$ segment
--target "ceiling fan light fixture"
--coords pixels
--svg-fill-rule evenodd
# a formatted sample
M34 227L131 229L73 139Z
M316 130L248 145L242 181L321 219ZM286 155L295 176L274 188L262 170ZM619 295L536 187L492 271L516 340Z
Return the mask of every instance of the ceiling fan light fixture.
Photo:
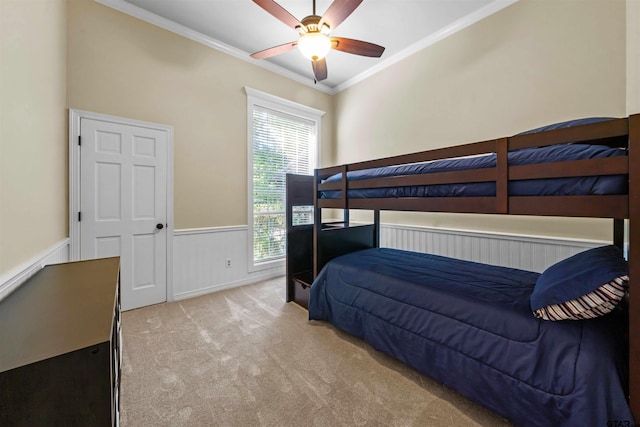
M310 32L303 35L298 42L298 46L302 55L311 60L316 61L324 58L328 53L331 48L331 41L328 36L320 32Z
M266 59L289 51L298 46L302 55L311 61L314 75L314 83L327 79L327 65L324 59L328 53L332 49L351 54L370 57L380 57L384 51L384 47L368 42L340 37L329 37L330 32L335 30L364 0L333 0L322 17L316 14L316 0L313 0L313 13L299 20L280 5L274 0L253 0L257 5L289 27L297 31L300 36L298 40L269 48L249 55L255 59Z

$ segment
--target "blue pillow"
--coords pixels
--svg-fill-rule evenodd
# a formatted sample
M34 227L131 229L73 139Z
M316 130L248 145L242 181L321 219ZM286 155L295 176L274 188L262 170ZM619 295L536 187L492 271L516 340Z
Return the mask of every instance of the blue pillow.
M539 277L530 298L530 304L535 316L548 320L579 319L594 317L605 314L612 310L624 295L628 279L628 266L620 249L613 245L609 245L584 251L550 266Z

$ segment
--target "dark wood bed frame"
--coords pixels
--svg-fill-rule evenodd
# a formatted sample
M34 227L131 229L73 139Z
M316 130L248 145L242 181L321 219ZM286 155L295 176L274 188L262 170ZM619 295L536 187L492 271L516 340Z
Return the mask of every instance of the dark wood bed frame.
M640 290L635 289L635 281L640 282L640 258L640 237L640 113L625 118L450 147L315 170L314 184L313 273L314 279L322 267L333 258L356 250L379 246L380 210L576 217L607 218L613 219L612 242L622 248L624 244L624 220L628 219L628 253L630 282L629 297L629 403L636 422L640 420ZM608 175L629 174L629 195L547 196L513 197L508 194L509 180ZM496 168L384 178L374 178L348 182L346 172L372 168L487 153L497 153ZM606 145L628 149L628 156L519 166L508 166L507 152L523 148L547 146L567 142L578 142ZM496 181L496 197L471 197L348 199L348 189L455 183L485 182ZM373 225L352 225L349 221L349 209L371 210L374 214ZM343 220L337 223L322 223L322 208L343 210ZM342 199L319 199L319 191L341 190ZM324 179L342 172L341 182L323 183Z

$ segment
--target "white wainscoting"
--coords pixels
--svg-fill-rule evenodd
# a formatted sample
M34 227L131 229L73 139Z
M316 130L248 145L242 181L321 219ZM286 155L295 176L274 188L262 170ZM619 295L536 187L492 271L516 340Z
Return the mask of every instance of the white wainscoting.
M67 262L69 261L69 239L67 238L37 256L13 269L0 277L0 301L7 297L10 293L16 289L30 277L36 273L46 265Z
M485 263L540 272L555 262L587 249L602 245L608 242L519 235L424 227L381 224L381 246L420 252L426 252ZM257 282L284 275L284 262L272 268L249 273L248 264L248 228L243 226L179 230L174 231L174 243L173 290L171 300L179 300ZM231 267L226 266L227 260L231 260Z
M253 272L248 272L248 226L243 226L179 230L174 231L174 242L173 299L178 300L260 281L284 275L285 271L284 260L271 268ZM231 260L231 266L227 267L227 260Z
M498 233L411 226L405 226L381 224L381 246L418 252L425 252L484 263L522 269L530 271L540 272L556 262L587 249L611 243L598 241L561 239L548 237L528 236Z
M599 241L577 240L436 228L382 224L381 229L381 246L442 255L486 263L540 272L553 263L587 249L609 243ZM174 234L174 273L173 299L177 300L252 283L284 275L285 271L284 262L271 268L253 272L248 272L248 228L244 226L200 229L176 230ZM0 277L0 301L44 266L69 261L69 239L65 239L39 255L6 273ZM226 266L227 259L231 260L231 267Z

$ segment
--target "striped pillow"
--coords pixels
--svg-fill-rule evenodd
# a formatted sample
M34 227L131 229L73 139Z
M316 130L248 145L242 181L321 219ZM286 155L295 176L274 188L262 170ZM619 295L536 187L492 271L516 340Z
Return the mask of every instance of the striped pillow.
M628 279L628 264L624 257L621 249L612 245L608 245L587 250L560 261L549 267L538 277L530 298L530 309L536 317L549 320L580 319L596 317L610 312L624 297L625 289Z
M603 285L594 291L575 299L563 303L550 305L536 310L533 313L535 317L545 320L557 321L562 320L578 320L595 318L611 312L624 297L628 283L629 277L625 275L614 279L610 282Z

